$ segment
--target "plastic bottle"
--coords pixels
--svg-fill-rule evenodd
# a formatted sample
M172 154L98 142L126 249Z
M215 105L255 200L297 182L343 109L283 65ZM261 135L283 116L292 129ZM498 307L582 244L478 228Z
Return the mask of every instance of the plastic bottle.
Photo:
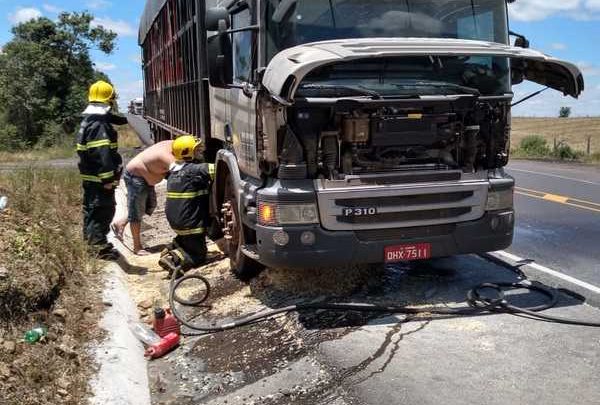
M180 334L180 325L177 319L171 313L170 309L156 308L155 307L154 312L153 328L156 333L162 338L166 336L171 333Z
M8 198L5 196L0 196L0 212L2 211L7 207L8 203Z
M161 342L161 338L147 325L141 322L134 321L130 321L128 324L130 330L135 337L139 340L145 344L149 346L155 345Z
M44 326L37 326L25 332L24 337L24 341L30 344L33 344L39 341L44 337L47 336L48 329Z

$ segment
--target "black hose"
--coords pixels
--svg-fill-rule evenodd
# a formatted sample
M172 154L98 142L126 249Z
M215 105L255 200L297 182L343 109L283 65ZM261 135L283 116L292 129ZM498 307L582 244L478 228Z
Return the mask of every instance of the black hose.
M210 291L210 282L204 277L197 274L185 275L178 279L176 271L171 278L169 301L172 313L182 324L193 331L205 333L219 332L249 325L272 318L278 315L295 311L313 311L317 310L340 311L353 311L392 314L417 315L462 316L471 316L489 313L505 313L517 315L525 315L536 320L547 321L563 324L596 327L600 327L600 323L577 320L546 315L539 312L555 307L558 302L558 296L553 290L525 281L514 283L483 283L468 291L467 300L469 307L459 308L453 308L433 306L425 307L389 306L364 303L330 303L324 302L292 305L260 312L239 318L229 322L220 323L200 324L192 323L191 319L185 319L174 304L178 303L184 306L198 306L207 299ZM539 305L527 307L518 307L511 304L506 300L505 291L521 289L539 293L547 298L546 302ZM206 286L206 292L201 298L194 300L184 300L176 294L182 283L190 280L199 280ZM494 291L495 296L491 297L483 294L484 289Z

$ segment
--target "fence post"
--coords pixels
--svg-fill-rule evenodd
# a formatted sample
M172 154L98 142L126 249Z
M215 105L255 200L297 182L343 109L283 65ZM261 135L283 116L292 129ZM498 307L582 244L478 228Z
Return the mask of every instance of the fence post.
M556 135L553 139L553 151L556 151L557 149L557 139Z
M587 138L587 155L590 156L591 154L591 138L593 137L589 136Z

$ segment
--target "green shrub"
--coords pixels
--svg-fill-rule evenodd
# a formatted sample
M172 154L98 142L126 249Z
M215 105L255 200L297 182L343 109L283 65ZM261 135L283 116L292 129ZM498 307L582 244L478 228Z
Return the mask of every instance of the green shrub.
M531 135L522 139L520 145L520 149L525 155L534 156L540 157L549 155L551 151L547 143L546 139L541 136L537 135Z
M584 152L574 150L571 146L561 141L552 152L552 156L561 160L578 160L584 157Z

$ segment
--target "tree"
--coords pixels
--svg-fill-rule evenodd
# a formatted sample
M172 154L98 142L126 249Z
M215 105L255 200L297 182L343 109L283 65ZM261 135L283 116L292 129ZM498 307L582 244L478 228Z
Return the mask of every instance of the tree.
M100 79L109 80L104 74L95 70L90 55L91 49L97 49L108 55L113 52L117 35L113 32L100 27L92 27L93 15L84 13L61 13L56 22L46 18L40 18L19 24L12 29L13 39L4 46L0 58L0 148L6 149L39 145L46 146L56 143L59 138L74 131L79 120L79 116L87 101L86 93L90 83Z
M562 118L566 118L570 117L572 111L571 107L561 107L559 113L559 117Z

